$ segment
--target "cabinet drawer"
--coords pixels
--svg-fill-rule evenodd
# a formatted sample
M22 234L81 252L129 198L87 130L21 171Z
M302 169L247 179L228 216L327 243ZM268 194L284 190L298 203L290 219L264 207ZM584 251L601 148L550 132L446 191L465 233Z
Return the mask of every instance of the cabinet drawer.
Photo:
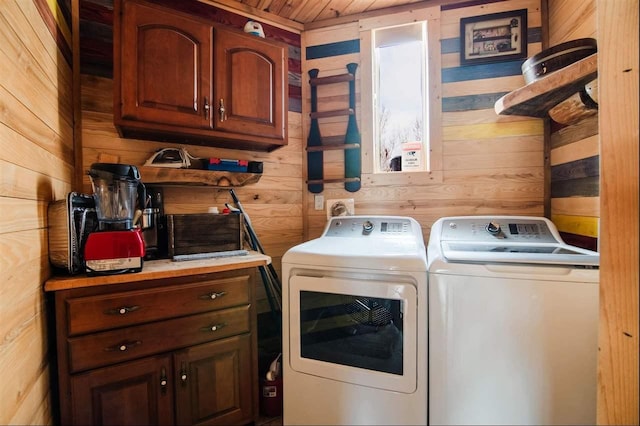
M251 323L250 318L250 305L237 307L142 325L135 326L69 339L69 367L71 372L76 372L176 349L243 333L249 332Z
M250 275L178 285L149 289L75 298L67 300L68 335L71 336L136 324L210 311L249 303L250 293Z

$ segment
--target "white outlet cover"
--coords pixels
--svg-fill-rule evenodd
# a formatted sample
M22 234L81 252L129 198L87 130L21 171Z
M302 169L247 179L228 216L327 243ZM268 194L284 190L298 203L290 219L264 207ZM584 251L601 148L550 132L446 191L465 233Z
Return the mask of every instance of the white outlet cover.
M317 210L323 210L324 206L324 196L322 195L315 195L314 198L314 209Z
M336 216L351 216L355 214L354 199L330 199L326 201L326 207L327 219Z

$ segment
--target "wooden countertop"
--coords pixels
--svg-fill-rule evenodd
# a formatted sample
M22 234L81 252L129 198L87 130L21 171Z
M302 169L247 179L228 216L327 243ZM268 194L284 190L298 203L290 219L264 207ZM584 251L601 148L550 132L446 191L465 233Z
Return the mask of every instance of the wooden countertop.
M102 275L90 277L86 275L62 276L54 276L45 282L44 291L54 291L85 287L101 285L117 284L136 281L142 281L218 272L254 267L265 266L271 263L271 257L251 250L248 255L206 259L182 261L174 261L167 259L144 261L142 272L113 275Z

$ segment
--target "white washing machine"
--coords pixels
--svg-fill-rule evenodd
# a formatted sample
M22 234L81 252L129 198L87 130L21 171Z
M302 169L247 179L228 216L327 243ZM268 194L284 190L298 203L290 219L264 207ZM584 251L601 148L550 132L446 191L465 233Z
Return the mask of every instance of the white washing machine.
M499 216L443 217L433 225L428 246L429 298L429 424L455 425L472 424L531 424L596 424L596 411L599 253L564 244L552 222L544 218Z
M427 275L426 252L421 227L414 219L406 217L381 217L348 216L331 218L321 237L296 246L285 253L283 260L283 424L326 425L427 424Z

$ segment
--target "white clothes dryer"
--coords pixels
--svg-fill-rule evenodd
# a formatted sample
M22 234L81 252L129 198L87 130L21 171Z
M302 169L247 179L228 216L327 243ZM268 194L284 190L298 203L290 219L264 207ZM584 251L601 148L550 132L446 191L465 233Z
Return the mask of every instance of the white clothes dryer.
M406 217L361 216L331 217L321 237L301 244L286 252L283 260L283 424L326 425L427 424L427 275L426 252L421 227L414 219Z
M432 226L428 247L429 295L429 423L443 425L487 424L491 425L596 424L596 411L599 253L566 245L550 220L536 217L489 216L443 217Z

